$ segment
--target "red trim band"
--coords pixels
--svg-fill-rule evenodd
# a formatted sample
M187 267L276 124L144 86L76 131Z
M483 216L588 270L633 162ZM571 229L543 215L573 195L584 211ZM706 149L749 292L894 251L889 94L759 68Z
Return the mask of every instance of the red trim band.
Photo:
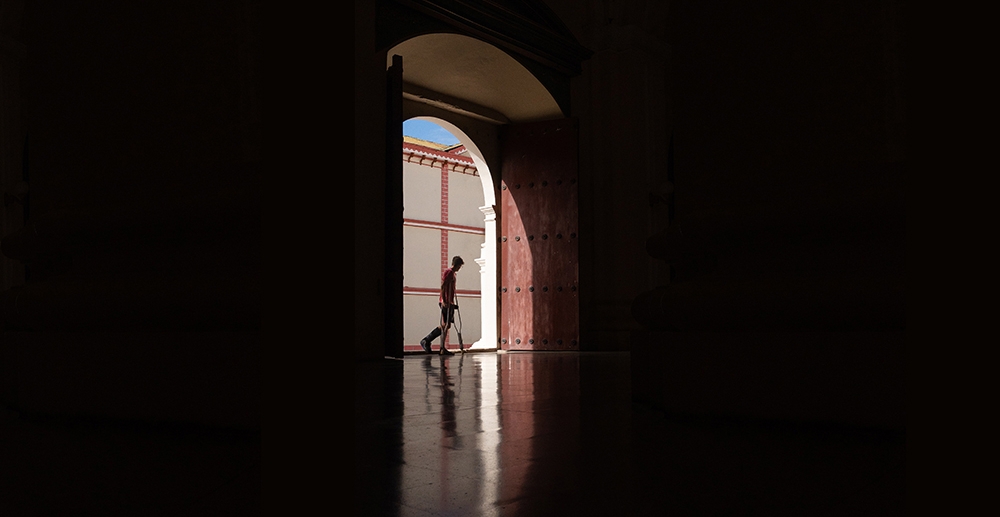
M403 222L404 226L453 231L464 233L469 233L474 234L485 235L485 229L476 227L462 225L458 225L428 221L408 219L404 219Z
M440 288L414 287L404 286L403 291L404 295L436 295L440 294ZM456 296L472 297L481 297L481 290L458 289L456 292Z

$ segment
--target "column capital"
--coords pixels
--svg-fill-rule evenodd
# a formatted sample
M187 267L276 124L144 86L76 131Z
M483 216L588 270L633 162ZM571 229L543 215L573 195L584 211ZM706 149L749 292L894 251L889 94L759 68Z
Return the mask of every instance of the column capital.
M496 216L496 205L487 205L479 207L480 211L483 212L486 217L485 221L491 221L495 220Z

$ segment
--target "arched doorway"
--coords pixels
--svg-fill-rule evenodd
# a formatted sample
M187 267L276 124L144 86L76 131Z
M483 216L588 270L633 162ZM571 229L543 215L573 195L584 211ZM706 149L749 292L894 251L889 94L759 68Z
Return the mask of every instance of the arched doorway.
M491 350L497 347L497 306L496 199L491 172L482 152L468 134L454 124L438 117L418 116L407 119L407 123L415 121L428 122L448 133L444 138L429 136L432 140L411 139L404 130L404 336L406 351L419 351L417 343L433 325L437 315L436 304L438 273L450 264L451 256L460 255L467 261L460 278L458 293L462 308L460 314L466 349ZM452 349L457 341L453 332L448 337ZM467 278L475 282L475 292L471 292ZM471 191L471 182L477 182L476 192ZM476 301L473 308L465 304L470 300ZM468 315L476 315L476 321L469 321Z
M385 46L387 67L395 63L399 64L398 93L404 102L398 122L411 117L432 117L453 129L473 153L481 170L489 172L482 176L483 202L482 210L486 231L481 254L476 261L480 265L483 338L476 343L477 347L504 350L523 336L522 350L547 349L542 342L555 343L559 338L534 340L530 332L504 340L502 335L515 314L523 319L519 328L531 329L532 321L540 316L530 310L518 312L517 304L503 314L503 282L511 283L508 293L520 292L514 284L524 284L525 296L539 296L550 286L555 290L558 285L539 277L539 291L531 295L535 272L554 270L530 262L527 268L504 268L504 244L515 240L503 240L503 224L512 222L518 214L511 203L506 219L499 201L504 185L502 178L511 164L524 164L524 160L504 159L504 153L526 148L538 128L545 132L544 124L553 123L575 135L575 123L566 124L569 98L568 78L579 72L579 64L589 52L579 47L565 29L554 24L555 19L537 20L518 35L530 40L538 36L563 39L566 44L561 55L549 55L542 59L514 39L502 41L487 37L465 25L471 19L460 20L444 13L427 11L432 5L419 2L406 8L390 3L391 10L400 9L398 13L382 18L387 21L380 29L379 40L393 43ZM576 177L576 147L558 160L539 161L574 168L565 174L548 171L555 182ZM529 206L529 210L563 211L576 218L576 204L563 210L543 203ZM530 277L523 281L504 278L505 273L515 270ZM515 135L521 140L516 147L504 146L505 135ZM565 226L548 233L555 235L573 233L577 228ZM531 168L520 173L528 176L542 172ZM564 291L576 293L576 286L566 283ZM548 234L544 232L532 246L540 245ZM566 338L567 348L570 342L576 347L576 339ZM389 132L398 131L391 121ZM524 19L510 20L520 25ZM570 270L577 271L575 260ZM570 312L579 311L577 304Z

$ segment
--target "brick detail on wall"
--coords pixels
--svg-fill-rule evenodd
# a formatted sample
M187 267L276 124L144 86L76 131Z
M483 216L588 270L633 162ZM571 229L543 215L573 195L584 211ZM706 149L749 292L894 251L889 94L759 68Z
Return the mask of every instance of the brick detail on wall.
M449 168L447 163L441 163L441 223L448 224L449 196L449 192L448 188L449 182ZM448 240L449 234L448 230L441 229L441 266L440 271L443 271L450 266L448 255ZM450 341L450 331L444 336L446 348Z
M449 196L448 192L449 178L449 168L447 163L441 163L441 223L448 224ZM442 271L450 266L448 255L448 230L441 230L441 269Z

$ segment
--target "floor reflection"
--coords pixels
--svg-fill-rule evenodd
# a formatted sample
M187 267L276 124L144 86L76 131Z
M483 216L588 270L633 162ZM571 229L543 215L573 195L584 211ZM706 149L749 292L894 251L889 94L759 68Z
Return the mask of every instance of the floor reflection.
M368 511L383 515L520 515L575 513L605 498L587 488L593 485L583 476L602 469L587 467L581 448L590 433L581 424L581 361L587 357L578 353L525 354L468 353L451 356L425 355L406 357L401 362L403 383L398 415L365 424L369 429L358 432L367 447L379 447L376 437L380 437L382 448L399 450L398 463L393 463L394 454L378 454L388 471L398 474L398 480L380 479L375 468L360 467L360 475L369 475L388 491L373 491L363 505ZM600 436L601 447L621 457L619 473L607 472L594 476L595 481L612 477L622 485L627 478L627 415L613 426L618 436ZM619 377L615 382L603 382L604 393L619 393L614 407L628 408L627 369L598 369ZM402 431L398 437L391 432L394 425ZM627 355L620 355L620 361L627 366Z
M822 426L669 415L631 403L629 353L507 353L480 352L453 356L421 355L357 366L356 398L355 477L357 515L391 516L712 515L902 515L905 490L905 435Z
M405 360L407 387L420 381L420 388L407 390L403 399L403 436L402 457L404 465L400 501L403 508L450 509L478 514L491 513L499 482L497 478L501 470L498 455L500 440L499 393L496 355L477 353L452 356L427 355Z

